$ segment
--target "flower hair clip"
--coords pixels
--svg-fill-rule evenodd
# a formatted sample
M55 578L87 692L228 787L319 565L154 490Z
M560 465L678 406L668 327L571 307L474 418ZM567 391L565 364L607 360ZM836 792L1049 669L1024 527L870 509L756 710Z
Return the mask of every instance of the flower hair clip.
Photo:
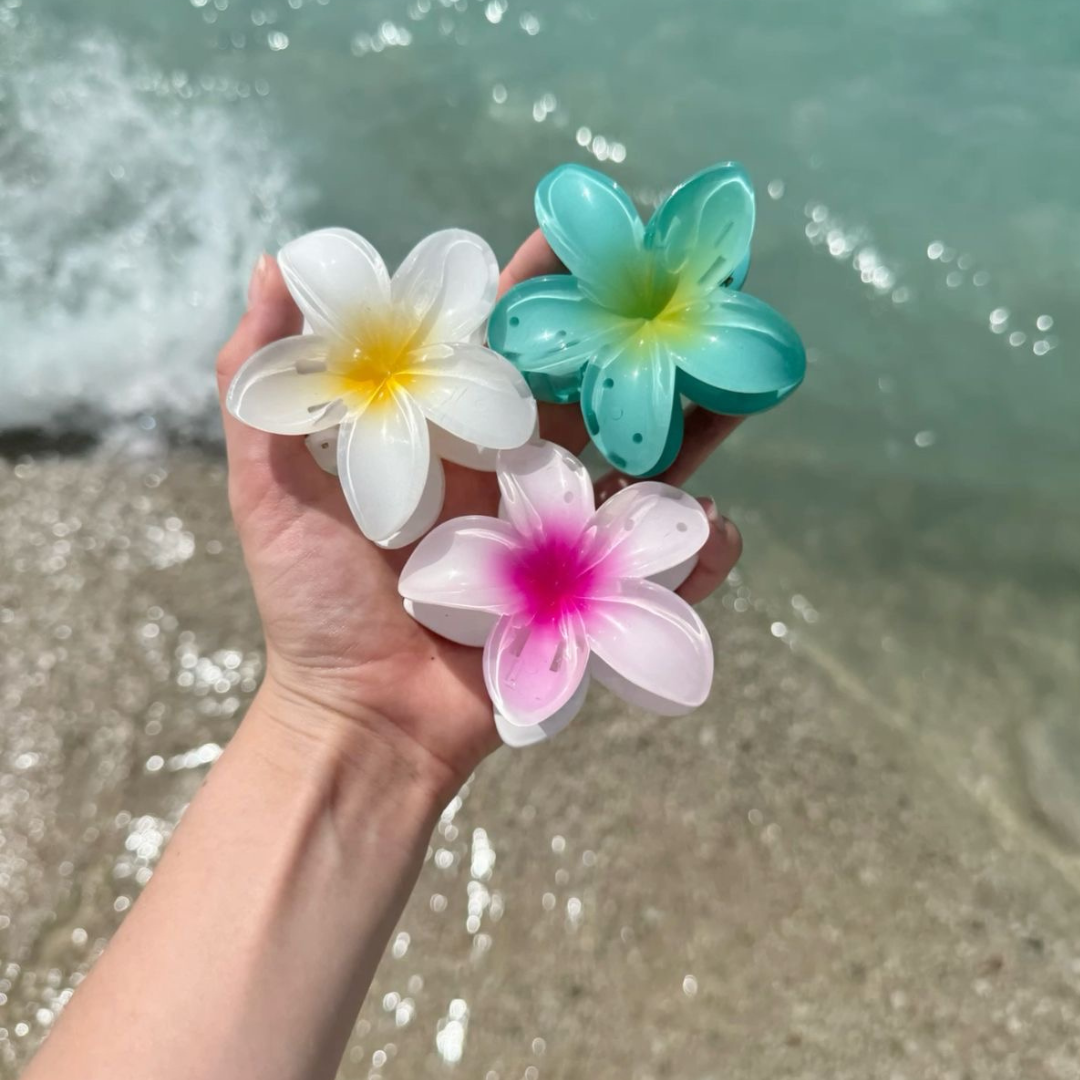
M562 165L543 179L536 190L536 216L546 238L571 273L533 278L514 287L497 304L488 329L490 345L516 364L539 400L580 403L589 433L606 458L622 471L639 476L653 475L671 465L682 443L682 395L717 413L747 415L776 405L797 388L805 374L805 351L797 334L781 314L740 290L747 273L755 214L754 192L743 167L729 162L708 168L676 188L644 225L628 195L608 176L578 165Z
M702 704L710 691L714 655L707 629L689 604L672 591L686 578L710 532L701 504L681 490L658 482L641 482L623 489L597 509L588 470L567 450L545 441L498 453L496 471L502 498L500 517L466 516L441 523L420 542L402 571L398 587L409 613L429 630L458 643L483 647L483 672L501 738L510 745L521 746L552 736L568 724L581 708L591 677L631 703L663 715L680 715Z
M478 468L494 468L494 451L520 446L535 434L537 405L523 378L509 362L479 343L496 295L499 270L493 252L482 238L462 230L439 231L417 244L391 279L378 252L363 238L347 230L329 229L308 234L284 246L278 258L287 287L306 319L306 334L277 341L254 354L235 375L225 399L230 413L247 424L270 433L313 436L308 445L322 466L338 474L349 506L363 534L382 547L401 547L415 540L435 522L443 504L443 459Z

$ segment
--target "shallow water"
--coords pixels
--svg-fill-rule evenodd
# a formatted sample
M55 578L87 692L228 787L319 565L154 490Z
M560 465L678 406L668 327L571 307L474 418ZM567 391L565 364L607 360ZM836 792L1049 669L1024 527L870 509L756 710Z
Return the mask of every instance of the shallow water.
M419 890L344 1064L343 1077L443 1075L456 1054L464 1076L984 1077L1078 1076L1075 890L1080 877L1080 532L1076 353L1080 220L1072 107L1080 86L1066 3L1008 8L966 0L794 3L355 3L0 0L0 506L0 699L4 715L0 806L0 1068L15 1073L149 874L176 818L247 703L260 671L259 632L227 521L208 374L257 252L308 226L343 223L367 234L393 261L427 231L450 223L478 229L506 256L530 227L533 183L560 160L600 161L647 206L682 176L717 158L741 158L757 180L760 214L749 288L786 311L810 347L810 378L786 408L746 425L696 481L743 528L748 547L739 573L706 611L719 651L717 695L701 717L665 726L598 698L584 723L534 756L496 756L440 828ZM107 445L56 454L89 432Z

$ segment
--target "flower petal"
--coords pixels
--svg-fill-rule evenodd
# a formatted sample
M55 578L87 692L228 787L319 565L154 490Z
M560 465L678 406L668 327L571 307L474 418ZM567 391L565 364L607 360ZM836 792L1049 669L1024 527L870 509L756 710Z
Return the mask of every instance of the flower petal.
M230 384L226 397L226 407L231 414L250 426L276 434L302 435L330 427L342 418L344 410L338 398L338 382L325 373L327 345L324 339L307 335L281 339L260 349L241 366Z
M376 545L385 549L399 549L414 543L433 527L441 512L445 496L445 475L442 462L431 448L427 476L420 498L415 508L401 527L393 533L386 537L374 539Z
M419 506L431 465L427 421L407 394L396 392L377 402L372 402L363 413L343 422L339 432L338 471L348 504L363 534L374 541L386 540L402 529Z
M536 277L523 282L511 289L496 305L487 328L490 347L507 357L524 375L532 391L542 400L563 403L578 400L584 366L601 349L629 337L638 321L627 319L601 306L584 293L578 280L569 274Z
M509 361L483 346L461 343L432 345L418 352L406 374L411 376L409 392L429 419L453 435L472 443L498 449L518 447L530 439L536 425L536 403L523 377Z
M744 257L736 267L732 273L729 287L736 290L741 289L745 282L748 275L751 263L751 253L749 247Z
M391 292L394 303L406 309L423 327L416 340L449 343L467 340L489 315L496 296L499 273L496 257L487 242L474 233L458 229L449 229L431 234L414 247L393 276Z
M677 313L684 332L672 338L675 361L680 371L678 382L680 391L713 411L733 415L747 415L778 404L798 387L805 376L806 362L804 346L792 326L770 306L746 293L726 289L717 291L710 300L694 302Z
M568 701L550 717L537 723L526 726L519 725L502 715L498 710L494 710L494 718L497 731L504 744L512 748L526 747L550 739L568 726L580 712L585 702L590 682L587 671L577 689Z
M573 697L585 675L589 652L580 618L576 613L569 613L556 621L530 621L528 616L507 614L500 618L485 646L483 660L485 682L495 708L508 721L519 726L537 724L551 717Z
M490 611L500 613L509 612L516 594L509 576L502 569L522 542L511 524L489 517L470 515L444 522L422 539L402 570L398 586L400 595L413 601L453 608Z
M633 703L632 688L640 688L650 697L641 704L654 710L665 702L671 715L694 708L706 701L712 682L714 661L710 637L700 618L686 602L668 590L650 581L623 580L618 592L592 601L586 617L586 633L591 651L629 685L613 687ZM603 681L603 668L597 667L594 673Z
M382 308L388 304L390 295L389 275L379 254L363 237L344 229L326 229L309 233L285 245L278 254L278 261L289 290L314 333L328 336L344 336L363 309Z
M601 505L593 519L596 535L597 553L618 577L645 578L677 566L694 557L709 537L709 523L702 505L686 492L670 485L653 481L645 481L624 488Z
M497 475L503 502L499 516L505 516L521 534L529 537L558 533L569 539L576 539L586 527L595 510L593 488L588 472L579 460L561 446L545 441L538 441L510 451L500 451L497 461Z
M682 413L680 400L675 390L676 372L675 365L666 343L655 330L649 329L624 342L621 347L607 351L586 369L582 390L581 406L587 427L596 444L611 463L621 470L635 476L650 475L667 468L677 453L682 439Z
M443 460L477 471L495 472L498 458L498 450L476 444L453 435L433 423L429 423L429 434L433 451ZM538 439L539 424L537 420L530 436L530 441Z
M332 475L337 476L337 452L339 429L336 425L306 436L305 445L320 468Z
M404 599L403 605L407 613L417 622L433 633L455 643L482 649L500 616L487 611L459 609Z
M698 555L696 554L669 568L654 574L649 575L649 580L676 593L687 580L698 564Z
M738 271L745 277L745 269L741 266L748 252L755 219L755 206L753 189L745 170L736 163L724 163L702 171L675 189L650 220L645 233L644 248L661 252L664 267L679 278L678 293L687 299L710 292L724 283Z
M495 472L498 450L482 447L452 435L434 423L429 423L429 435L433 450L442 460L454 463L473 470Z
M579 278L584 292L603 304L612 304L632 290L643 262L642 245L644 227L631 199L615 181L600 173L579 165L562 165L543 178L536 189L535 205L538 222L554 252L573 274Z

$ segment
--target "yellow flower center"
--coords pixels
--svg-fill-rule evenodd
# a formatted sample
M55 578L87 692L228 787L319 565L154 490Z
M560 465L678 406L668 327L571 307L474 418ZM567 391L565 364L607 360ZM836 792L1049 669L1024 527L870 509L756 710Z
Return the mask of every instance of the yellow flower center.
M327 372L336 384L337 392L351 411L388 404L396 391L413 389L421 376L418 369L422 362L414 351L423 342L417 341L421 320L412 313L389 307L378 311L366 311L355 316L343 337L331 344L327 361Z

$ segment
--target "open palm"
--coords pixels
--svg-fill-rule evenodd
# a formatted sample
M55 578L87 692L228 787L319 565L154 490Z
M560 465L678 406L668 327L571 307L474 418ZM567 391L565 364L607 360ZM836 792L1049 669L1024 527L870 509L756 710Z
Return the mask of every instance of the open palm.
M355 524L337 478L322 471L299 438L269 435L242 424L225 412L230 500L266 634L268 681L287 699L314 704L347 722L374 727L382 737L405 738L460 781L499 743L483 681L479 650L456 645L429 633L404 612L397 589L398 575L411 549L385 551L366 540ZM218 357L218 383L222 397L239 366L260 347L301 331L302 318L272 257L261 258L251 282L248 311ZM737 530L706 500L712 531L695 570L679 592L693 603L705 597L724 579L738 557L741 544ZM499 495L494 475L446 463L446 497L440 520L468 514L496 514ZM738 422L697 409L688 416L682 453L661 480L683 483ZM539 231L525 242L500 276L499 294L523 279L561 269ZM579 408L541 404L541 435L579 454L588 441ZM613 472L598 483L598 500L613 493L626 479Z

